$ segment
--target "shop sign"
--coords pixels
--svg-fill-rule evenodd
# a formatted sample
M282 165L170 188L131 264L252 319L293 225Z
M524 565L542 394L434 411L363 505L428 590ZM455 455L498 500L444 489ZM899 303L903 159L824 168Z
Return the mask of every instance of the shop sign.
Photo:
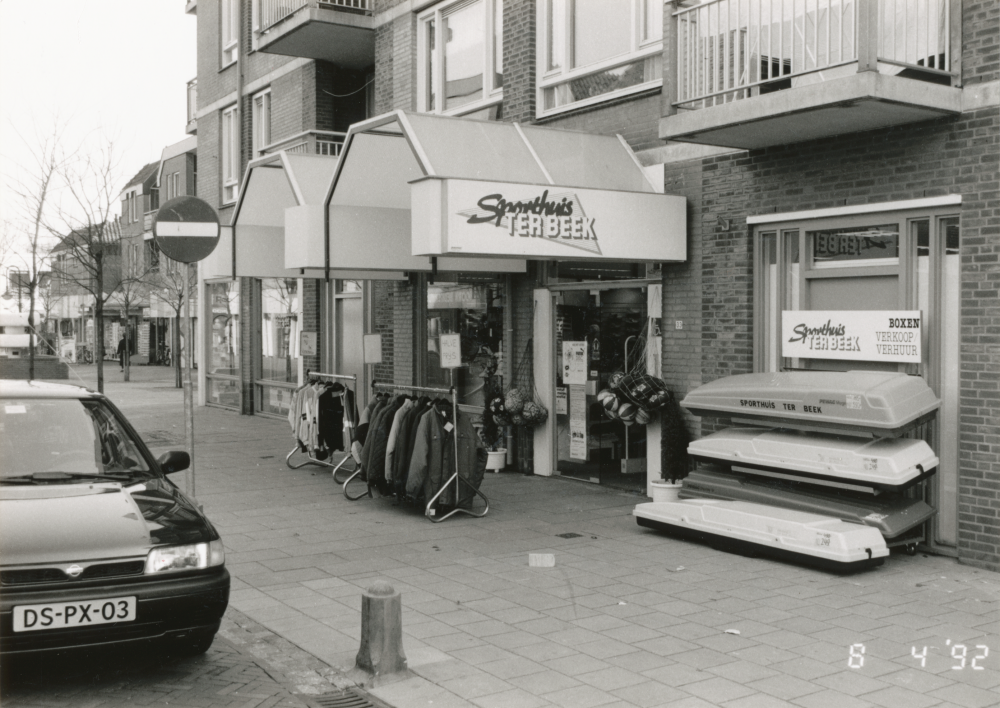
M412 183L411 200L413 255L439 256L448 255L503 256L568 260L683 261L686 257L686 211L685 198L649 192L614 191L561 186L454 179L426 178Z
M921 311L782 311L782 357L794 358L825 359L910 363L920 363L922 354L922 324Z

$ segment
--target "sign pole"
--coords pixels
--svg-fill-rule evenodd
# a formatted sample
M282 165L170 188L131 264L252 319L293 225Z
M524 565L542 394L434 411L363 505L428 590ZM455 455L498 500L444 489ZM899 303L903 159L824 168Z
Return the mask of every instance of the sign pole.
M192 380L192 362L194 347L193 328L190 311L190 305L192 293L191 280L191 263L184 263L185 288L184 305L184 360L185 378L183 383L185 414L186 441L190 458L190 465L189 470L186 474L186 487L190 497L195 498L195 464L194 431L193 391Z
M196 476L194 442L194 413L192 372L195 349L195 334L191 316L191 300L194 289L191 276L191 263L198 262L211 254L219 242L220 234L220 224L214 209L205 201L193 196L181 196L170 200L160 206L154 219L153 231L156 244L167 257L184 264L184 312L182 330L182 353L184 368L183 387L184 395L186 444L188 448L190 462L185 474L185 492L194 499L196 493Z

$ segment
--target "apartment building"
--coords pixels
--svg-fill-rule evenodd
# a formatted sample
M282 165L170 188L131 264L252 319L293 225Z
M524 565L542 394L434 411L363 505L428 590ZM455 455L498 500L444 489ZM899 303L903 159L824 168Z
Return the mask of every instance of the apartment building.
M538 475L556 474L641 491L662 469L659 425L604 420L592 400L616 370L656 371L678 398L703 383L734 374L799 369L866 369L899 371L924 378L943 403L935 421L919 431L942 461L923 492L938 512L923 534L924 548L985 567L1000 569L998 393L996 185L1000 152L1000 7L986 1L715 0L661 3L656 0L285 0L202 0L187 7L198 15L198 195L218 208L228 236L201 268L206 402L250 413L284 415L292 389L314 370L356 375L362 402L374 381L457 388L463 405L482 405L481 353L499 354L504 381L531 387L550 413L546 422L509 440L514 465ZM906 313L919 321L920 353L907 359L894 349L872 361L788 354L782 320L812 324L840 312ZM441 368L441 334L461 334L463 367ZM694 438L713 431L716 421L688 417Z

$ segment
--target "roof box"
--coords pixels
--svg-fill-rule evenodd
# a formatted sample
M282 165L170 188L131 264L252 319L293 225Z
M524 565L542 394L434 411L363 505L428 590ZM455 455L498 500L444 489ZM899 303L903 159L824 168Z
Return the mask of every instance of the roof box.
M719 379L692 390L680 404L698 416L728 417L753 424L809 430L836 430L850 434L880 437L897 437L910 428L931 418L941 403L922 378L895 372L852 371L844 372L812 371L791 371L740 375Z
M923 500L908 498L902 495L884 495L876 497L836 492L793 482L786 482L734 473L712 465L704 465L684 478L680 499L694 498L735 500L768 505L834 517L850 522L871 526L879 530L888 542L906 542L905 534L931 518L937 512Z
M852 572L882 564L889 551L880 532L872 527L845 522L838 518L740 501L689 499L676 502L654 502L639 504L632 511L639 525L706 542L722 549L758 553L838 572Z
M775 430L755 428L729 428L689 443L688 453L698 461L725 464L746 473L772 477L789 478L862 491L900 491L930 476L940 462L928 444L920 439L847 437L821 433L807 433L791 430Z

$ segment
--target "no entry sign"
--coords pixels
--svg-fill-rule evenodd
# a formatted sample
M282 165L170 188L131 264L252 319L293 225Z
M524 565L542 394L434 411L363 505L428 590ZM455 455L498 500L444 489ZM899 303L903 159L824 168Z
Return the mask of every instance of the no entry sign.
M153 223L153 231L156 244L167 257L179 262L190 263L199 261L210 255L217 245L220 237L220 224L215 210L205 201L193 196L181 196L168 201L159 208Z

